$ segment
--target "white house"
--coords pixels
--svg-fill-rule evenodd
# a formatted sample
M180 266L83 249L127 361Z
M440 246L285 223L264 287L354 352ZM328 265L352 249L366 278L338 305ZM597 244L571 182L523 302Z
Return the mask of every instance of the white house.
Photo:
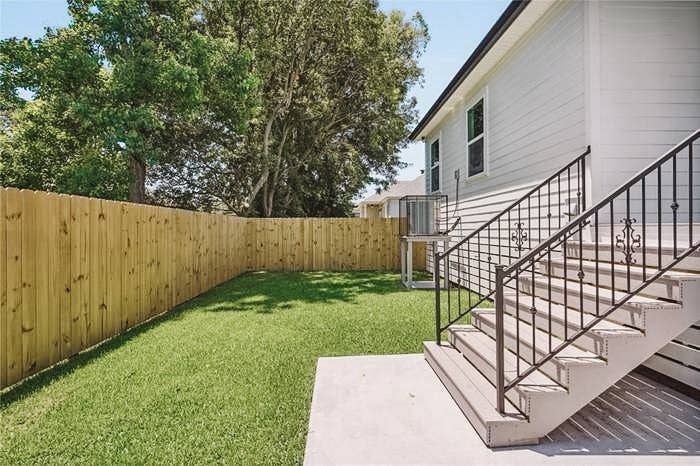
M373 194L365 198L358 203L359 217L364 218L384 218L399 217L399 201L401 197L409 195L417 195L424 194L425 185L424 176L422 174L412 180L402 181L398 181L382 192Z
M460 170L459 195L466 224L479 224L469 219L491 215L590 146L591 156L589 199L593 201L602 197L700 126L700 3L659 1L581 2L538 1L512 3L413 131L411 139L425 141L426 193L439 192L454 200L456 192L455 170ZM483 195L493 198L499 193L498 203L480 201ZM467 131L470 115L473 121L473 133Z
M519 275L506 293L527 293L529 322L507 314L505 323L493 324L487 312L472 311L472 324L487 333L513 320L518 337L512 337L520 358L521 326L539 320L539 300L553 301L551 276L563 287L561 308L582 309L580 330L586 317L596 320L600 296L612 293L611 308L621 309L618 298L625 295L628 303L654 292L656 310L670 301L680 301L686 314L675 323L681 326L654 339L652 329L639 329L649 339L642 348L659 347L647 353L638 349L639 361L620 356L618 373L611 353L600 387L581 394L569 386L565 405L551 404L548 409L565 415L585 401L660 349L646 364L695 388L700 387L700 325L675 336L700 317L700 305L666 295L658 281L650 279L646 267L669 267L668 279L681 267L676 284L700 277L695 259L700 213L698 198L699 163L693 164L693 149L700 124L700 2L644 1L538 1L513 1L418 124L410 137L425 143L425 191L449 196L449 215L461 217L461 228L452 232L452 250L442 258L441 275L450 274L457 291L466 287L494 300L498 281L494 265L505 265L506 279ZM459 381L449 375L450 357L440 345L425 349L429 361L487 443L495 446L529 442L542 433L532 429L535 405L527 394L505 399L531 420L529 427L485 422L469 398L468 379L460 392ZM487 359L478 360L477 347L452 327L437 328L450 336L451 349L461 353L484 375L494 370ZM528 329L552 337L552 310ZM678 156L671 156L630 185L634 176L680 143ZM582 338L569 343L566 329L572 324L563 317L563 335L555 335L571 349L581 346ZM555 249L556 232L571 222L577 227ZM610 318L613 328L639 328L643 324ZM549 275L548 296L540 294L537 274ZM527 275L509 265L531 259ZM575 159L575 163L558 175L559 179L542 182ZM502 394L503 379L497 383L497 368L491 381ZM572 276L581 292L567 291ZM452 297L451 318L439 317L452 324L456 304ZM536 373L558 358L551 354ZM551 252L549 258L537 257L538 250ZM674 320L668 313L662 327ZM577 216L593 205L594 211ZM635 291L636 280L645 286ZM593 290L584 297L584 286ZM539 425L548 425L540 416Z

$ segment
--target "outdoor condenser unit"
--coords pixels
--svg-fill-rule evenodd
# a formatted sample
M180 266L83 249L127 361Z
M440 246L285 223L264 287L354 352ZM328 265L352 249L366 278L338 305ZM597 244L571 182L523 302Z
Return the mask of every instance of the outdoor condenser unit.
M447 195L411 195L400 198L400 236L435 236L444 233L447 229L447 217L446 213Z
M443 242L446 248L449 243L447 209L447 195L411 195L402 197L399 202L399 225L401 260L401 281L408 288L430 288L434 287L434 281L413 281L413 242L420 242L431 243L434 251L438 242Z

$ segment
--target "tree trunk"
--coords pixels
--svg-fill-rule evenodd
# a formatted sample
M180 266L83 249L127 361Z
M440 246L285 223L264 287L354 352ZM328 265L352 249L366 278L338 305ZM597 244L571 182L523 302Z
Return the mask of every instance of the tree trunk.
M129 157L129 169L131 177L129 188L129 202L145 204L145 165L143 161L131 155Z
M265 217L271 217L273 213L273 208L275 191L275 187L271 187L266 193L264 205L265 212L264 213Z

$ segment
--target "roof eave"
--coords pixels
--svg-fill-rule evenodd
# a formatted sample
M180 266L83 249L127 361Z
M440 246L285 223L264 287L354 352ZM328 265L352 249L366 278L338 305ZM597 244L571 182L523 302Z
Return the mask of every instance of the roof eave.
M498 19L447 86L440 95L414 129L409 136L410 141L414 141L418 139L425 128L444 104L445 104L471 72L479 63L530 2L530 0L513 0Z

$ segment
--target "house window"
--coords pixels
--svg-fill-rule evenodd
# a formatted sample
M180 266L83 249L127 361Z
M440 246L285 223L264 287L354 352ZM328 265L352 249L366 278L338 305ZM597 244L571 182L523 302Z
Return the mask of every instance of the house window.
M439 139L433 142L430 147L430 185L432 193L440 189L440 154Z
M469 177L483 173L485 171L484 136L484 100L482 97L478 102L471 107L467 112L467 147L468 154L467 161Z

